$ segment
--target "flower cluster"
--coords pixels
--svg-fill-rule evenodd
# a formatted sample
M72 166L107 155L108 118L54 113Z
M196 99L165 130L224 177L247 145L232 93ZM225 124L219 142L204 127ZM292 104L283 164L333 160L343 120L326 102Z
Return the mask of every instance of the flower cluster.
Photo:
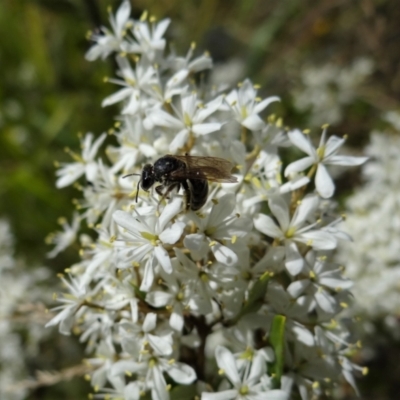
M355 246L343 246L338 255L340 260L346 261L347 275L355 281L354 290L355 297L354 312L365 317L367 321L385 318L390 326L393 318L398 316L400 311L399 281L400 277L400 258L396 238L400 237L399 195L400 187L400 180L395 172L400 165L400 140L398 133L394 134L379 132L373 132L371 136L371 143L366 149L366 153L370 156L370 160L362 169L365 183L347 202L348 213L345 223L346 230L359 239ZM400 130L400 117L398 113L391 113L385 118L392 123L395 130Z
M77 202L78 212L71 226L64 224L65 232L55 236L56 249L51 256L69 244L84 220L93 231L93 237L81 235L81 261L69 268L67 277L62 278L69 292L60 299L59 312L47 325L58 325L61 333L80 332L81 342L87 342L88 364L92 366L91 382L96 392L93 397L121 398L135 400L146 394L154 400L200 397L204 400L221 399L287 399L298 393L305 400L330 391L342 377L354 386L353 371L362 369L346 358L354 347L348 340L349 334L336 317L349 304L351 281L342 276L343 268L332 261L332 253L347 236L340 230L329 199L334 194L334 184L329 174L328 165L357 165L366 160L337 155L345 140L334 136L326 140L326 127L317 149L305 133L282 128L282 121L271 116L266 119L261 115L277 97L259 98L256 86L247 79L230 91L207 86L204 71L213 69L209 54L196 55L194 44L183 57L167 53L164 35L170 20L157 21L145 15L139 20L131 20L129 1L124 1L114 16L109 17L113 30L103 28L100 34L91 36L95 43L86 55L89 60L116 54L117 78L107 79L119 89L103 101L103 106L121 102L121 111L112 133L116 140L106 148L107 161L97 155L106 138L104 134L95 139L91 133L82 138L82 154L71 153L75 162L63 164L58 171L57 187L65 187L85 175L87 184L82 187L83 199ZM232 182L209 183L209 192L200 210L186 209L187 198L175 190L160 197L155 193L140 190L148 178L141 175L144 164L152 164L166 154L222 158L232 163ZM292 145L306 153L305 157L284 167L280 155ZM193 188L204 181L184 183L193 196L201 195ZM136 172L138 178L122 177Z
M352 104L357 97L357 92L368 76L372 74L374 67L372 60L365 58L358 58L349 66L343 68L331 62L321 66L305 66L301 72L301 86L293 92L294 98L294 104L297 109L303 112L310 112L310 124L338 123L342 120L344 113L344 107Z
M49 271L43 268L32 269L28 272L24 263L14 258L13 239L8 222L1 218L0 223L0 280L1 284L0 291L0 398L6 400L21 400L26 398L27 388L19 382L29 377L29 365L39 352L39 344L41 339L45 338L48 334L43 326L44 307L39 306L39 302L49 301L50 293L39 286L49 275Z

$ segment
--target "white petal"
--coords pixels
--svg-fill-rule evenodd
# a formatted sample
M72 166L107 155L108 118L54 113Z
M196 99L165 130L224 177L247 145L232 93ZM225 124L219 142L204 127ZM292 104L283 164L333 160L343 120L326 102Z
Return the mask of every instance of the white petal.
M296 276L297 275L302 271L304 264L304 260L300 253L299 252L297 247L295 243L291 241L286 243L285 248L286 255L285 266L287 270L292 276Z
M140 109L140 100L137 95L138 94L135 94L130 97L129 101L122 110L121 113L123 115L135 115Z
M169 18L168 18L161 20L156 26L156 28L153 34L153 38L158 39L162 38L169 25L171 21Z
M175 362L166 371L168 374L175 382L180 383L186 385L190 384L195 381L197 377L195 372L193 368L188 365L185 364L180 362Z
M222 124L220 123L205 123L201 124L193 125L192 130L196 135L203 135L211 133L217 131L221 128Z
M231 382L235 385L240 384L241 380L236 366L236 362L234 357L232 353L226 348L220 345L216 346L215 354L216 360L219 368L222 369Z
M153 291L146 294L146 302L153 306L157 308L162 307L166 305L172 300L172 296L171 294L167 292L157 291Z
M336 278L330 277L320 276L319 281L320 284L327 287L334 289L338 288L345 289L343 290L349 289L353 286L353 282L351 280L343 278Z
M119 31L118 33L119 33L123 30L124 26L124 25L127 21L130 15L131 9L130 2L126 0L120 5L120 6L117 11L116 14L115 18L117 27Z
M335 186L332 179L329 174L326 168L323 164L320 163L317 168L317 171L315 179L315 184L317 191L320 195L322 197L326 199L332 197L333 194L335 189Z
M291 174L295 172L299 172L303 171L312 165L316 161L311 157L309 156L293 162L287 166L284 173L285 177L287 177L291 175Z
M148 332L154 329L155 329L157 321L157 315L154 313L148 313L145 318L143 323L142 328L144 332Z
M287 204L283 197L277 196L275 196L270 199L268 203L271 210L274 215L278 221L282 231L286 231L288 229L289 225L289 209Z
M330 157L323 161L325 165L326 164L332 165L351 166L357 166L362 164L368 160L368 157L358 157L346 156L336 155Z
M259 114L262 111L269 105L274 102L279 101L280 101L280 98L276 96L271 96L265 99L260 102L256 103L255 107L254 107L253 111L255 114Z
M171 314L169 321L169 323L171 327L172 328L178 332L181 332L183 328L184 324L184 320L182 315L180 313L173 311Z
M300 130L296 129L289 132L288 135L289 138L292 143L303 151L311 157L316 161L317 161L317 157L315 149L312 144L308 137L305 136Z
M113 364L112 365L110 369L110 374L111 376L124 375L127 371L132 372L136 372L141 369L143 368L142 364L137 362L124 360L119 360L121 361L117 361Z
M264 396L263 399L268 400L288 400L289 398L289 393L286 392L282 390L276 389L272 390L270 390L264 393L263 396Z
M85 173L87 182L92 182L96 179L99 168L98 164L95 162L90 162L86 164Z
M170 399L169 392L167 392L167 385L164 377L159 367L155 366L152 370L153 374L153 386L151 391L152 397L152 399L161 400L168 400Z
M198 110L195 117L195 121L198 122L204 121L207 118L213 113L218 110L221 105L223 98L222 96L218 96L218 97L208 103L202 108Z
M329 314L334 314L336 310L336 303L334 299L325 292L323 291L317 291L315 294L315 298L320 308L325 312Z
M150 112L152 113L147 117L152 121L154 125L167 127L169 128L178 129L182 129L183 127L183 123L177 118L173 116L165 111L164 111L160 109Z
M262 214L258 214L255 218L254 221L254 225L257 230L272 238L282 238L283 234L279 227L278 227L272 219L272 218L266 215Z
M184 239L184 245L187 249L197 251L195 250L200 250L204 243L204 235L202 234L188 234Z
M241 124L247 128L252 131L257 131L263 129L265 125L265 123L258 115L254 114L253 114L244 119L241 123Z
M313 336L311 332L305 327L299 323L295 323L292 328L292 330L295 334L297 339L302 343L309 347L314 346L315 341Z
M182 199L178 197L174 197L164 208L156 223L156 229L157 233L161 233L165 228L167 224L172 218L176 216L181 209L182 205Z
M168 274L172 273L172 266L170 258L167 251L161 246L155 246L154 249L154 253L161 266L164 270Z
M173 244L177 242L181 236L186 225L182 222L176 222L171 226L164 230L159 236L160 240L164 243L169 244Z
M308 279L303 279L291 283L286 289L290 296L295 299L299 297L310 284L310 280Z
M149 343L151 346L156 352L159 355L167 356L171 354L173 350L169 336L165 337L152 335L153 334L148 334L147 336Z
M153 261L154 260L150 259L146 262L144 270L143 277L140 288L141 291L145 292L149 291L150 288L154 280L154 276Z
M324 158L327 158L333 154L344 144L345 140L345 139L332 135L334 136L329 137L328 141L326 143L325 147ZM324 133L326 132L325 130Z
M250 373L247 378L247 381L254 381L252 382L258 381L261 376L266 372L265 369L266 365L264 357L260 354L255 354L251 366Z
M226 194L218 200L218 204L214 205L209 215L208 220L208 227L214 227L218 225L224 221L227 217L231 215L235 207L235 196L232 194Z
M234 389L229 389L231 390L227 390L219 392L214 393L206 392L202 392L201 396L201 400L226 400L237 399L238 393L238 391Z
M238 258L234 251L233 251L229 248L220 244L221 243L216 243L211 249L216 259L221 263L230 267L236 265L237 261L238 263Z
M175 153L176 151L184 146L189 136L189 131L185 128L178 133L177 133L175 137L170 144L169 149L171 152Z
M120 210L116 210L113 214L113 218L116 223L123 228L131 232L137 232L138 227L138 223L132 216L132 215L127 212Z
M295 227L297 228L303 224L313 212L318 208L319 202L318 196L314 195L307 195L301 202L296 209L295 213L290 224L291 227Z
M74 182L83 175L85 171L85 167L83 164L79 163L75 163L62 167L62 169L58 170L57 175L61 176L57 179L56 183L56 187L59 188L63 188L73 183Z
M337 242L334 236L326 232L319 230L311 230L300 234L302 235L295 238L296 241L300 241L312 247L317 250L331 250L336 248Z
M123 88L118 91L107 97L101 102L102 107L105 107L114 104L123 100L132 94L132 88Z

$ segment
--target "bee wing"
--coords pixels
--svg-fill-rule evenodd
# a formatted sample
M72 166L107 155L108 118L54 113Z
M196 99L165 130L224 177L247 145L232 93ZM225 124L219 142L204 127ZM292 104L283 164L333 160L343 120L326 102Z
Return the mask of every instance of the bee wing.
M170 175L176 178L191 179L206 179L210 181L232 183L237 182L237 178L232 175L231 172L233 165L230 161L216 157L204 157L184 155L185 156L180 156L172 155L177 159L185 163L187 168L174 171Z
M187 169L183 169L171 172L170 176L174 178L181 179L199 179L206 180L214 182L227 183L233 183L237 182L237 178L229 173L224 173L220 170L216 168L212 167L197 167L195 168Z
M234 166L232 162L222 158L205 156L198 156L182 155L184 156L177 155L173 155L173 157L181 161L185 162L189 170L190 169L194 168L211 167L215 168L226 174L231 174L231 171Z

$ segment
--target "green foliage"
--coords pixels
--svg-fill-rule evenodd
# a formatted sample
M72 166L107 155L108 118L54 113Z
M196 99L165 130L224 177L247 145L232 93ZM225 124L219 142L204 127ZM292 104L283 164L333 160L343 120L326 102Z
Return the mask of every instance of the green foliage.
M275 360L271 367L270 373L273 374L275 386L279 388L281 383L281 379L283 371L284 361L284 337L285 329L286 317L281 315L276 315L273 319L272 325L270 330L269 339L271 345L274 350L275 354Z

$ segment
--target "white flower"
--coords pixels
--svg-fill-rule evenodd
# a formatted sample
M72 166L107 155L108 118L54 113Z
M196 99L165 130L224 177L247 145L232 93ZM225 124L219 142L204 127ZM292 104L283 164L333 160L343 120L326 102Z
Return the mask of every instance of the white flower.
M286 258L285 265L288 271L292 275L296 275L302 271L304 261L295 242L302 243L317 250L330 250L336 248L336 239L330 234L322 230L313 229L318 223L318 221L311 224L307 223L317 208L319 202L317 196L311 195L304 198L298 206L292 218L290 218L289 208L285 200L281 197L275 196L270 199L268 203L272 213L276 218L279 225L269 216L262 214L258 214L254 221L256 229L268 236L276 239L285 245L286 253Z
M261 377L266 373L266 363L264 358L256 353L249 367L244 373L240 374L237 368L237 363L232 353L226 348L222 346L217 346L215 353L216 360L219 368L226 376L232 384L233 389L224 390L216 393L203 392L201 398L203 400L288 400L288 394L282 390L269 390L264 387L261 382Z
M81 155L71 152L70 153L77 162L71 163L66 163L55 173L58 177L56 184L57 188L62 188L71 184L81 177L84 173L86 175L86 179L90 182L94 181L98 171L98 164L95 158L98 150L106 138L106 134L105 133L100 136L93 142L93 134L88 133L81 142L82 153Z
M59 325L59 332L68 336L74 323L74 317L78 312L78 310L82 312L86 308L84 304L86 299L97 292L98 288L97 287L88 292L86 287L82 287L78 279L70 276L70 283L63 277L60 278L69 291L68 295L58 299L59 302L64 303L64 305L58 306L51 310L60 312L52 318L46 325L46 327L57 325Z
M204 105L200 103L195 93L185 96L181 96L180 111L174 107L176 117L160 109L153 110L148 116L145 122L146 129L151 129L152 125L160 126L172 129L175 133L175 137L170 144L169 148L171 152L175 152L180 148L182 148L188 139L190 134L196 135L196 137L218 131L221 127L223 123L213 122L206 123L205 120L218 109L222 101L222 97L218 97L210 102Z
M91 39L97 43L92 46L86 54L86 60L93 61L100 57L104 59L112 52L124 51L124 37L126 34L126 30L129 25L131 8L129 0L124 0L116 13L115 18L110 12L110 22L113 31L111 33L107 28L101 27L101 34L93 34Z
M114 83L123 87L122 89L104 99L102 103L103 107L111 105L126 99L127 103L121 113L133 115L141 110L141 97L144 90L150 90L152 85L158 84L155 75L156 71L151 65L147 65L140 60L137 63L134 71L126 57L117 56L116 59L119 66L119 74L122 79L108 79L108 82Z
M333 181L328 172L325 165L355 166L360 165L366 161L368 157L359 157L343 156L335 154L344 143L346 139L335 136L331 136L326 143L326 135L327 129L325 128L322 134L319 146L316 150L311 142L309 137L297 130L289 131L288 136L292 143L303 151L309 155L292 163L287 166L285 170L285 176L289 176L293 173L301 172L313 165L317 167L316 171L315 184L317 192L324 198L329 198L333 195L335 187Z
M161 335L156 333L157 315L154 313L148 313L145 318L141 327L134 320L133 322L123 321L119 324L121 339L122 337L121 343L124 351L134 356L138 361L142 361L142 356L150 351L154 351L161 356L168 356L172 354L172 343L173 345L172 337L172 333L165 334Z
M134 262L140 262L145 259L145 265L144 274L140 289L143 291L148 291L154 279L154 270L157 261L166 273L172 273L172 267L170 258L167 251L164 246L166 244L171 245L177 242L181 236L185 225L183 222L179 222L169 223L182 208L182 199L175 197L170 203L166 205L158 217L155 212L155 207L151 207L147 209L141 208L145 212L141 215L138 211L134 210L134 216L127 212L118 210L113 215L114 221L121 227L125 229L123 233L126 243L125 249L120 249L120 257L125 257Z
M342 272L337 265L332 264L325 260L326 257L316 258L314 252L311 251L307 253L305 267L308 278L298 280L293 282L288 286L287 291L292 298L296 299L301 296L303 304L307 307L307 312L311 313L315 308L321 320L328 320L340 310L340 300L334 295L336 291L348 290L352 286L352 282L342 276Z
M237 240L246 236L251 228L251 221L244 217L240 217L236 215L232 215L235 208L235 200L233 194L226 194L214 203L208 215L199 217L193 214L192 218L197 227L198 233L186 235L184 241L184 245L190 250L194 259L200 259L207 255L209 248L220 263L233 267L237 262L238 258L233 248L238 245Z
M56 245L53 250L47 253L47 258L53 258L62 251L64 250L75 241L77 232L80 226L81 218L77 213L74 213L71 225L69 225L67 221L62 217L59 221L62 225L63 231L50 235L47 239L47 241L52 243Z
M192 60L193 55L195 48L195 44L192 43L185 58L174 55L171 55L170 59L170 63L172 66L181 76L186 78L190 73L197 72L207 69L212 69L212 59L207 53L200 56Z
M129 373L134 373L144 378L143 380L146 388L151 390L152 395L152 399L159 400L169 400L169 396L168 387L163 374L166 373L176 382L185 385L191 384L196 378L195 370L186 364L179 362L177 362L173 359L167 359L159 355L155 352L144 361L138 362L125 360L117 361L112 367L111 372L111 376L117 377Z
M139 21L135 22L133 27L132 32L136 40L130 43L127 49L128 52L141 54L145 57L152 63L154 63L165 48L166 41L163 36L170 23L170 19L164 19L156 24L152 21L150 24L146 21Z
M253 131L257 131L264 128L265 124L258 114L264 110L271 103L279 100L279 98L275 96L269 97L261 101L256 97L257 93L250 80L246 79L240 86L238 90L234 90L227 95L225 99L226 103L230 106L236 120L245 127Z
M187 306L189 301L188 290L186 290L184 285L180 284L174 276L165 274L163 278L167 286L168 290L164 291L158 290L154 290L146 294L146 302L154 307L158 308L167 306L171 313L169 320L170 326L177 331L181 332L184 325L183 311L185 306Z

